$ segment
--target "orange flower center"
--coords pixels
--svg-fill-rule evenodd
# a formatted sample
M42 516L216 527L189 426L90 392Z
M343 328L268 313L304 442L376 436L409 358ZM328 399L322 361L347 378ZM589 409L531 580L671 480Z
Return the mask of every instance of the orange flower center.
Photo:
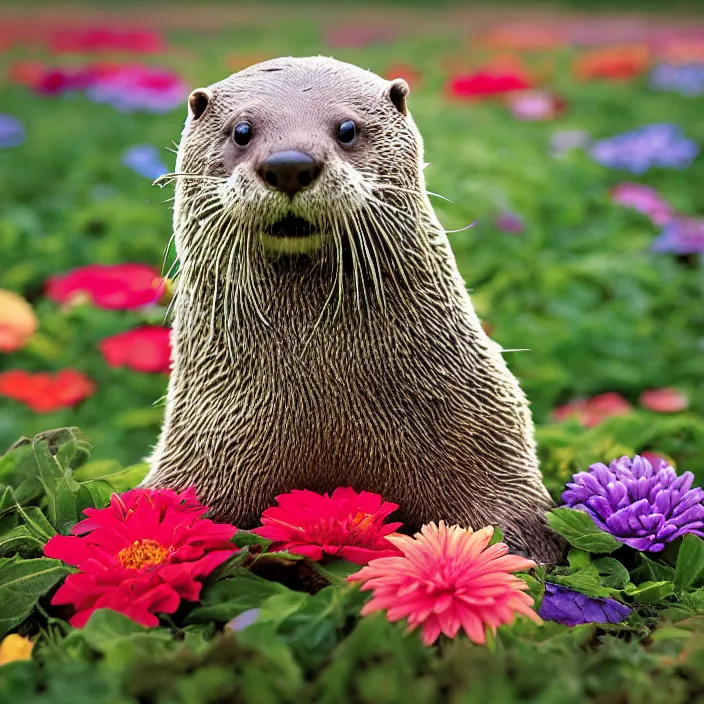
M168 554L169 550L157 542L150 539L136 540L132 545L121 550L117 555L122 567L129 569L140 569L151 566L157 565L164 561Z
M357 533L363 533L367 531L372 527L374 520L374 515L368 513L358 512L354 517L350 519L349 527Z

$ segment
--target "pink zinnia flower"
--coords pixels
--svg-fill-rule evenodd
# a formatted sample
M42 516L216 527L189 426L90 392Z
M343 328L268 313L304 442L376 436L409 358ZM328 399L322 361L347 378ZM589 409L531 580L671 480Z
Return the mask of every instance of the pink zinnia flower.
M262 515L262 527L255 529L255 533L273 542L271 549L275 551L287 551L307 557L313 560L321 560L324 556L337 557L359 564L365 564L372 559L400 554L387 537L400 527L402 523L384 523L385 519L398 508L397 504L382 501L380 495L364 491L359 493L348 487L339 487L329 496L306 490L296 490L277 496L278 507L267 508Z
M588 428L598 425L609 417L625 415L631 412L632 408L628 401L621 395L615 392L607 392L588 399L576 400L559 407L553 411L553 419L559 422L571 418L575 418Z
M146 325L106 338L99 343L99 347L108 365L112 367L126 367L143 373L161 373L168 374L170 370L171 357L170 330L162 327Z
M79 572L68 576L50 602L54 605L74 605L76 612L69 622L75 627L82 627L97 608L108 608L121 613L146 627L158 626L157 613L174 614L183 599L197 602L205 577L238 550L230 541L237 530L234 526L216 523L201 516L209 509L198 502L195 491L192 487L179 494L170 490L153 490L135 489L121 495L113 494L109 506L103 510L87 509L83 512L88 518L74 525L71 536L57 535L50 539L44 550L45 556L62 560L79 568Z
M139 263L124 263L126 264L106 265L96 264L80 267L60 276L49 279L46 292L49 298L63 304L69 304L78 299L85 298L99 308L116 310L123 309L134 309L156 303L164 292L165 285L157 270L147 265Z
M438 526L433 523L426 525L413 537L402 535L390 536L389 540L403 552L403 556L376 559L348 579L363 582L361 590L373 590L373 597L362 609L362 616L385 609L389 621L394 622L407 617L410 631L422 625L422 639L425 645L431 645L442 633L453 639L461 628L475 644L484 644L488 627L493 634L499 625L511 623L516 614L522 614L539 624L543 622L532 608L532 598L526 592L528 585L511 573L534 568L535 562L508 553L508 548L503 542L488 546L494 531L491 525L476 532L456 526L447 526L441 520Z

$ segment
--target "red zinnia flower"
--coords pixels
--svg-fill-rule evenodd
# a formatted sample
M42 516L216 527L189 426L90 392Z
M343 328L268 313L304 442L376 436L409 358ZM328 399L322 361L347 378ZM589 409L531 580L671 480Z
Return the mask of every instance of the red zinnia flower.
M616 392L607 392L588 399L572 401L554 410L552 416L558 422L571 418L575 418L588 428L595 426L610 417L628 414L633 409L625 398Z
M448 90L453 97L464 98L480 98L493 96L513 91L528 89L532 87L531 83L523 76L512 73L497 73L481 70L474 73L456 76L451 79L448 85Z
M661 413L673 413L686 410L689 404L687 395L673 388L662 388L643 391L639 399L640 404L649 410Z
M21 370L12 370L0 373L0 395L22 402L36 412L45 413L72 406L95 393L96 384L80 372L69 369L58 371L54 376L48 373L32 373Z
M136 309L157 302L164 291L164 283L156 270L149 266L138 263L128 263L115 265L90 265L78 268L64 275L51 278L47 285L47 294L49 298L64 304L69 303L80 297L86 297L95 305L104 309Z
M170 329L156 326L143 326L110 337L103 340L99 343L99 347L108 365L115 367L127 367L136 371L151 373L169 373L170 369L171 348L170 343Z
M201 516L209 509L199 503L192 487L179 494L169 490L136 489L121 495L113 494L109 506L104 509L85 509L84 514L89 517L73 527L73 536L53 536L44 548L45 556L62 560L79 568L79 573L69 575L51 600L54 605L74 605L76 612L69 622L76 627L82 627L96 609L107 608L120 612L144 626L153 627L158 625L157 613L175 613L181 600L198 601L204 578L237 551L231 540L236 531L234 526L216 523Z
M56 53L84 53L109 52L146 53L150 54L163 52L166 48L162 36L150 30L118 30L108 27L92 27L90 28L64 28L54 31L49 39L51 50Z
M366 564L370 559L398 554L398 550L387 540L387 536L400 528L401 523L384 523L385 518L399 507L395 503L383 502L379 495L363 491L358 494L351 488L339 487L330 495L323 495L307 490L297 490L277 496L278 507L267 508L262 515L262 527L253 530L260 536L273 541L272 551L287 551L305 556L313 560L321 560L324 555L345 559L358 564Z
M476 532L456 526L446 526L442 520L437 527L433 522L425 526L413 537L402 535L390 536L389 540L403 552L403 556L375 559L348 580L363 582L361 590L373 590L373 597L362 609L362 616L385 609L389 621L394 622L407 617L410 631L421 625L423 644L431 645L442 632L452 639L461 628L474 643L483 644L487 626L494 634L498 625L511 623L516 614L522 614L539 624L543 622L531 607L532 599L525 591L529 588L526 583L511 573L531 569L536 563L518 556L509 555L507 546L500 542L487 547L495 529L490 526Z

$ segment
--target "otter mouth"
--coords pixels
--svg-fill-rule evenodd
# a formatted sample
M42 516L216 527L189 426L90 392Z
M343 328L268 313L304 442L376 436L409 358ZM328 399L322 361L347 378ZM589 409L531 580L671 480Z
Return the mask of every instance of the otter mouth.
M287 216L270 226L265 233L271 237L286 238L293 239L310 237L317 234L317 230L313 224L302 218L295 216Z

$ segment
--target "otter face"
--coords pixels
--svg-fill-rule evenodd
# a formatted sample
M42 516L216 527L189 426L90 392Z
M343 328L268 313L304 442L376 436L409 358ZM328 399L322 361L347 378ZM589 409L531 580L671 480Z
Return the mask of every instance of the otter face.
M355 239L360 251L369 240L388 240L399 228L411 193L424 194L422 179L422 142L405 105L409 90L404 80L388 81L351 65L322 57L303 59L281 58L253 66L205 89L197 89L189 97L189 112L177 161L179 176L175 211L177 247L182 255L202 246L202 239L217 232L220 240L208 243L212 250L224 246L223 239L245 251L260 249L267 256L310 254L329 247L343 248L345 238Z

